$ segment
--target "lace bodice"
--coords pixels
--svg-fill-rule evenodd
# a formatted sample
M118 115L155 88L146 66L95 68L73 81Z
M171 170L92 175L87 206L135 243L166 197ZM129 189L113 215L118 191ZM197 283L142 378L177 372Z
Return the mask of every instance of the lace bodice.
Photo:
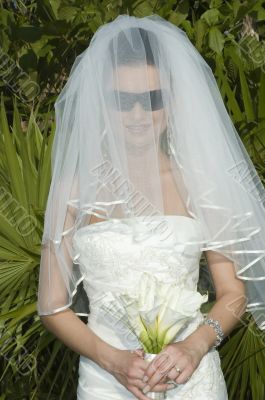
M201 256L200 243L202 236L201 226L198 220L183 216L175 216L164 216L148 218L149 217L134 217L134 219L110 220L86 226L77 231L73 240L73 245L76 260L79 264L84 278L83 284L91 304L98 302L99 295L110 290L116 292L136 285L143 272L154 274L160 281L167 282L185 283L186 287L195 291L199 276L199 261Z

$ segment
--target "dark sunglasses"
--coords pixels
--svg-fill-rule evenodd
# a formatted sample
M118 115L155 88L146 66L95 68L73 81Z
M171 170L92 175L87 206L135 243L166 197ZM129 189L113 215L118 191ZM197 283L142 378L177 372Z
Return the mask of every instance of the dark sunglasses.
M118 110L126 112L131 110L136 102L139 102L145 111L153 111L158 110L163 108L165 103L166 94L165 90L158 89L150 91L138 93L121 91L114 90L112 93L108 93L108 98L113 107ZM114 102L113 99L113 93L114 95ZM164 99L162 97L162 91L163 95Z

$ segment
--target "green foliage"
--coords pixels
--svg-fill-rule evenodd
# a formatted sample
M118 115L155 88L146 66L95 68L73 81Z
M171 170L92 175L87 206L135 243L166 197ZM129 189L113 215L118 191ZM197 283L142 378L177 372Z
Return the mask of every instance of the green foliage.
M142 17L152 14L157 14L184 30L192 42L211 67L216 79L227 109L253 162L262 181L265 182L265 24L264 0L243 1L205 0L201 1L145 0L126 1L120 0L46 0L8 1L0 0L0 53L1 57L0 86L2 97L0 116L0 306L0 340L1 356L0 400L18 399L74 399L76 390L78 357L44 329L36 313L36 301L39 263L44 211L50 182L50 159L54 128L54 113L49 111L66 81L75 58L88 46L93 35L101 25L110 22L122 13ZM222 346L220 353L230 399L263 399L265 394L264 337L253 324L248 314ZM203 261L199 288L203 291L210 290L210 306L214 301L214 291ZM250 16L256 22L252 27L245 23Z
M229 398L232 399L244 400L249 399L265 399L265 365L264 361L265 357L265 333L262 334L251 317L247 313L245 317L219 352L222 360L222 366L224 374L229 390Z
M0 323L1 372L0 385L0 392L6 394L6 399L23 398L64 399L70 394L69 399L74 397L76 385L76 376L78 356L67 349L48 332L44 328L36 312L37 287L40 256L40 248L43 226L43 212L47 199L50 182L50 167L51 147L54 135L54 123L48 114L43 117L41 121L36 121L36 113L32 112L28 121L22 121L15 103L12 124L10 129L2 98L1 106L0 133L1 152L0 195L0 302L1 306Z

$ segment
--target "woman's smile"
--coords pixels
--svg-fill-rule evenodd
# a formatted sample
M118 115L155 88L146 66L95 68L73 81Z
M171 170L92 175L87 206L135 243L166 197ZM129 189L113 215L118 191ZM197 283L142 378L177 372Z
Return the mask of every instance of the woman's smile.
M126 125L126 127L130 133L132 133L136 134L143 133L152 125L150 124L132 124L130 125Z

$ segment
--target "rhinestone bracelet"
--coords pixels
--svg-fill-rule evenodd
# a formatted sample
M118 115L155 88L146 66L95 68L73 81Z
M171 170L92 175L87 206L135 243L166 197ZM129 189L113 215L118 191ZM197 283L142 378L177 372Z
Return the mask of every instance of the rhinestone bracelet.
M204 316L204 320L203 324L206 324L210 326L215 330L217 338L215 343L213 346L214 348L218 347L224 338L224 333L218 321L211 318L207 318L207 316Z

